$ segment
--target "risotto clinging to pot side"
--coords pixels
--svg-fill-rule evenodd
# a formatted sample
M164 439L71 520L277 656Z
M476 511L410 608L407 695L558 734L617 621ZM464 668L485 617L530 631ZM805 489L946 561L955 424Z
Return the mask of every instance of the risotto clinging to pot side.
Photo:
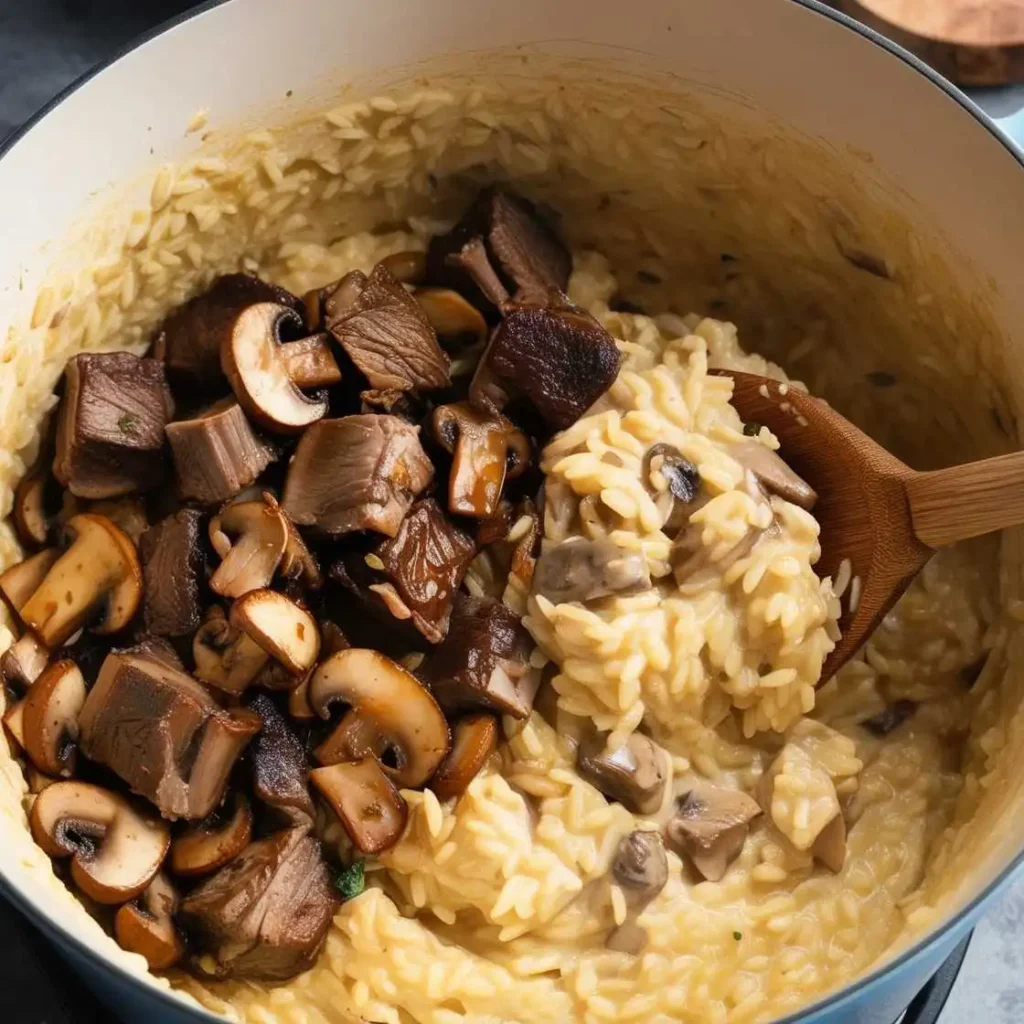
M10 696L4 723L26 770L29 827L59 874L122 945L209 1008L240 1020L417 1022L766 1021L861 973L897 941L916 908L927 856L954 813L971 687L993 642L994 600L976 545L945 551L931 562L858 657L818 685L844 603L858 600L858 579L820 577L813 489L787 466L770 430L737 414L723 367L788 379L780 367L743 350L730 322L636 306L597 247L568 250L556 216L505 186L481 190L456 223L415 218L400 230L359 231L325 246L287 242L276 259L195 280L164 303L147 352L80 353L68 363L49 441L15 494L13 518L24 554L0 579L17 624L0 665ZM154 208L202 222L211 215L169 169L154 185ZM386 97L332 120L355 143L396 115ZM293 174L265 151L259 164L270 194ZM254 187L237 199L263 210Z

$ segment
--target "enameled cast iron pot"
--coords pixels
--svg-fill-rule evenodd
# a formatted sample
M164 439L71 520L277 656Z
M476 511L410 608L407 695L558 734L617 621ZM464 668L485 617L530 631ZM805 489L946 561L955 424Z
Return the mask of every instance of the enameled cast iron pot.
M493 5L466 0L380 0L371 4L332 0L227 0L207 4L142 40L107 66L85 77L34 118L0 153L0 331L20 316L52 252L44 244L65 234L95 192L163 161L184 157L197 142L182 135L182 127L199 108L211 109L219 124L258 124L267 117L279 121L288 104L315 103L350 78L387 84L389 69L447 56L510 47L557 53L562 58L605 54L640 71L678 76L678 80L771 114L791 129L838 154L859 154L936 219L956 260L987 284L988 312L1005 331L1008 362L1015 365L1013 330L1024 321L1024 291L1018 281L1024 258L1024 171L1021 156L977 108L908 54L811 0L527 0ZM1019 813L993 832L936 927L878 969L788 1020L853 1024L890 1024L1013 877L1024 856ZM212 1020L105 961L39 899L30 880L0 858L0 890L34 920L122 1020L166 1023Z

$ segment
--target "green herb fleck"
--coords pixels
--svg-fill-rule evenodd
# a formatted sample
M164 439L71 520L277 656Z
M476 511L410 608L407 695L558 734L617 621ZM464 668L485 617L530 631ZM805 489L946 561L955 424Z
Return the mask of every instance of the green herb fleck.
M751 437L756 437L760 432L762 428L762 424L755 421L752 421L744 424L743 431L744 435Z
M364 865L364 860L357 860L339 874L334 883L335 887L341 895L343 901L353 899L363 891L365 886Z
M734 940L739 941L742 939L742 932L738 931L734 931L733 936Z
M118 426L121 431L127 434L135 434L139 426L139 421L137 417L130 413L125 413L118 421Z

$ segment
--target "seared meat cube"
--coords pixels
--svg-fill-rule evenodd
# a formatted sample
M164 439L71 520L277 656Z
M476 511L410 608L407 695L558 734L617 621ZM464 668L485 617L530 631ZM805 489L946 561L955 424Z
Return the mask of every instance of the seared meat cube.
M183 901L178 918L197 951L197 968L206 970L205 953L216 962L215 976L282 982L312 967L323 946L337 902L318 841L297 828L273 834L248 846L240 855L192 891Z
M324 302L326 325L374 390L422 391L446 387L449 383L449 361L439 344L434 330L419 304L380 262L367 277L359 271L353 271L340 281Z
M522 719L529 715L540 681L540 671L529 664L534 642L517 616L503 604L489 598L468 596L460 593L457 597L447 636L442 644L426 658L419 672L442 708L449 712L484 709Z
M259 725L258 716L246 710L223 711L199 682L152 656L119 652L107 656L79 717L80 747L85 756L112 769L137 793L154 802L166 818L202 819L221 802L231 769Z
M432 482L434 470L420 443L419 429L392 415L361 414L317 422L303 434L290 464L282 504L294 523L316 527L331 536L367 529L394 537L413 500Z
M247 706L259 716L262 726L251 747L253 791L262 802L274 810L290 825L311 827L315 813L308 785L309 764L302 744L286 718L280 713L270 697L265 694L258 694L247 701Z
M65 371L65 390L57 420L56 454L53 465L54 476L76 496L95 500L157 487L165 474L164 427L173 414L173 401L164 374L164 366L157 360L140 358L124 352L77 355L69 362Z
M146 629L157 636L174 637L190 635L198 629L201 619L199 600L203 555L200 543L202 516L197 510L185 508L180 510L149 529L142 537L139 550L144 582L143 613Z

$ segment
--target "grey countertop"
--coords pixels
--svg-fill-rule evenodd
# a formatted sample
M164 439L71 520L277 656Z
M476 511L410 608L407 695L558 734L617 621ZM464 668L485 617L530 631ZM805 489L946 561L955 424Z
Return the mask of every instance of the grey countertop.
M0 138L83 72L142 31L191 5L183 0L0 0ZM1024 881L1008 893L979 926L942 1019L943 1023L1020 1024L1024 1019ZM981 92L975 97L1010 132L1024 144L1024 89Z

